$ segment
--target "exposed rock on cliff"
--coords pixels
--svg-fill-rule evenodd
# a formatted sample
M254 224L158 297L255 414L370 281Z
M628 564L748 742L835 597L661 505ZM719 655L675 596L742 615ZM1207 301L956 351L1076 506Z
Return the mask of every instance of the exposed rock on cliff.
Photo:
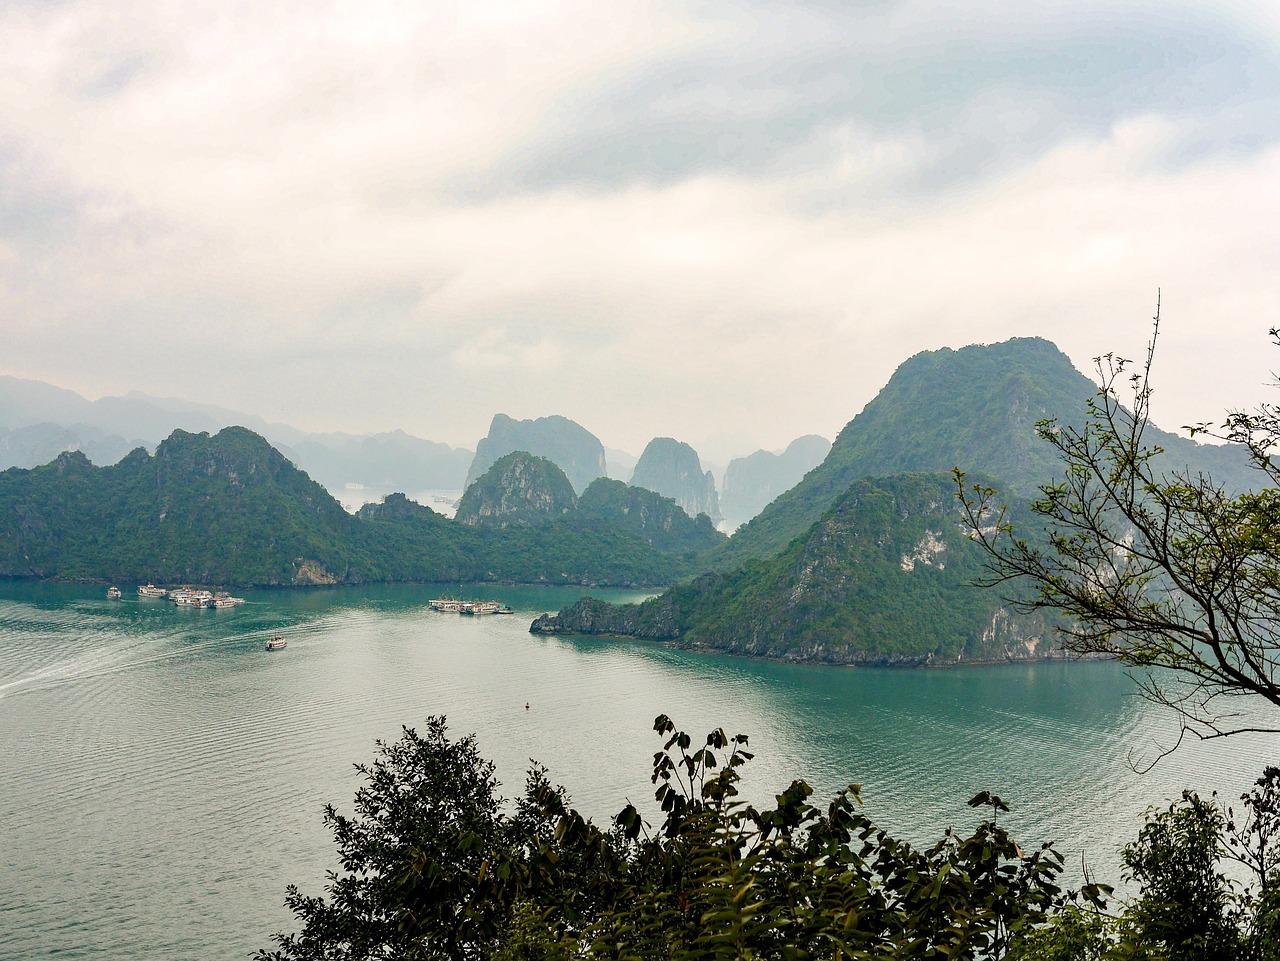
M558 466L568 478L575 492L580 494L595 479L607 474L604 448L598 438L575 422L561 416L554 416L518 421L500 412L494 416L488 435L479 442L465 481L468 488L502 457L516 451L524 451L549 460Z
M658 437L650 441L638 461L630 481L632 486L644 488L674 499L692 518L705 513L714 525L722 520L712 472L703 472L697 453L691 446L668 437Z
M841 431L824 461L762 511L717 551L712 563L719 570L731 570L750 558L772 557L819 518L858 478L894 475L906 471L948 471L954 467L991 476L1002 493L1034 497L1040 484L1053 481L1062 469L1053 449L1036 435L1035 423L1052 417L1066 423L1080 423L1088 400L1098 389L1054 344L1039 338L1017 338L1003 343L923 352L905 361L875 398ZM1151 427L1146 436L1149 443L1165 448L1160 464L1211 473L1218 482L1241 489L1258 480L1238 446L1201 445Z
M638 605L614 606L590 599L534 622L534 632L629 635L736 653L807 662L843 664L932 665L1052 656L1059 648L1051 626L1042 616L1015 616L998 593L971 586L982 571L983 554L962 529L950 479L947 475L909 474L856 482L807 533L771 562L755 562L726 575L706 575Z
M557 518L574 510L577 502L572 486L562 470L548 459L519 450L501 458L468 488L459 503L455 519L465 524L504 527L510 525L530 525Z

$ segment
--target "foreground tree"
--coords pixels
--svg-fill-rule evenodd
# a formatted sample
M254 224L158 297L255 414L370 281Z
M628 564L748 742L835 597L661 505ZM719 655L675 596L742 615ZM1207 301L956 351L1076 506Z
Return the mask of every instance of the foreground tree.
M991 814L967 837L948 829L936 844L921 850L882 831L861 813L858 788L853 784L822 810L809 803L809 785L797 780L769 807L757 809L736 797L741 767L751 759L746 736L713 731L700 746L663 716L654 728L665 739L651 772L662 822L653 827L629 804L605 833L581 817L536 766L520 801L506 805L497 797L492 766L477 754L472 737L449 742L443 718L429 719L425 737L408 728L396 745L379 744L379 759L359 768L364 777L353 818L325 810L341 856L342 873L330 875L326 897L306 897L291 886L286 900L301 924L299 933L277 936L278 949L259 952L258 959L446 959L450 961L558 961L570 959L923 958L998 959L1047 923L1065 903L1101 904L1103 889L1091 885L1080 899L1058 887L1062 857L1048 844L1025 854L996 820L1007 808L999 798L983 792L969 803Z
M1233 413L1216 435L1241 445L1258 471L1259 490L1236 494L1224 490L1209 477L1164 467L1161 449L1146 443L1151 393L1150 374L1159 325L1159 304L1145 365L1130 374L1131 362L1108 355L1096 361L1100 385L1081 427L1052 420L1037 424L1038 435L1060 454L1065 473L1031 504L1035 522L1019 532L994 488L969 483L962 471L955 471L961 504L972 535L989 553L991 576L986 586L1005 585L1022 609L1055 611L1064 616L1065 647L1075 653L1108 655L1136 669L1145 695L1178 711L1183 732L1209 739L1246 730L1278 730L1251 720L1232 700L1250 695L1280 707L1280 478L1272 457L1280 441L1280 408ZM1127 408L1119 394L1127 383L1132 394Z

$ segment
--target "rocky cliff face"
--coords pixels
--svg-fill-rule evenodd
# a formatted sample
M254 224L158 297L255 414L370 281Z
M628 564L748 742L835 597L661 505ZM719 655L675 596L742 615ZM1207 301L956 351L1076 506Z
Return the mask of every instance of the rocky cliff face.
M982 572L983 555L962 527L949 476L911 474L856 482L818 522L773 561L754 563L729 574L704 576L639 605L616 606L588 600L534 622L534 632L627 635L728 652L813 663L916 666L998 661L1054 656L1060 648L1052 626L1042 615L1018 616L998 593L972 586Z
M696 451L688 445L668 437L658 437L649 442L638 461L630 481L631 486L645 488L671 498L693 518L706 513L714 526L722 520L714 479L711 473L703 471Z
M523 451L550 460L567 476L575 492L581 494L594 479L607 475L604 447L598 438L576 423L562 416L554 416L518 421L504 414L496 414L493 419L488 435L479 442L465 482L468 488L501 458L515 451Z
M550 460L522 451L517 451L500 458L475 482L468 487L459 504L455 520L468 525L499 527L536 524L567 514L576 508L577 498L569 481L562 470Z
M806 435L795 440L780 454L760 450L747 457L733 459L725 471L723 489L719 501L725 521L734 528L750 520L776 498L799 482L807 472L820 464L831 448L831 442L817 435Z

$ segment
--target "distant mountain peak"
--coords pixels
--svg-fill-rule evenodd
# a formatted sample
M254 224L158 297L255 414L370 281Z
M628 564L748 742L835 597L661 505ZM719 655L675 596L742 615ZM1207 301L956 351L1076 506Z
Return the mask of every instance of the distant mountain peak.
M604 447L596 436L574 421L557 414L528 420L518 420L499 412L493 417L488 435L479 442L465 482L468 488L500 458L515 451L524 451L550 460L564 472L576 493L582 493L592 481L607 474Z
M714 525L722 520L714 478L710 471L704 472L697 452L688 444L669 437L655 437L646 446L637 463L631 477L631 485L648 489L673 499L693 518L705 513Z

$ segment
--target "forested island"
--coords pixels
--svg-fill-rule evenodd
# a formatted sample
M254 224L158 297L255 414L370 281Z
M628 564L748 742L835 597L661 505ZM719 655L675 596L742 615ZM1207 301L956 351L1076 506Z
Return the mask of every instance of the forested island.
M547 516L542 523L515 523L498 527L455 522L398 494L351 516L322 488L255 433L244 428L227 428L213 436L176 431L151 455L139 448L112 467L95 467L79 452L64 453L46 467L0 472L0 576L212 584L231 586L353 584L394 581L473 581L632 586L662 586L694 571L693 557L724 537L688 519L688 540L672 534L653 547L629 518L612 523L606 504Z
M349 515L327 491L253 430L236 426L211 434L175 431L151 454L139 447L112 466L96 467L80 452L65 452L44 467L0 471L0 577L292 587L417 581L671 588L642 606L617 608L589 599L536 621L534 631L628 635L742 654L820 663L916 665L1046 657L1056 653L1055 633L1043 617L1018 615L1001 593L976 590L983 554L966 531L954 484L943 472L957 466L982 473L1026 514L1025 500L1058 469L1054 454L1036 435L1036 423L1047 418L1077 425L1097 387L1046 340L1020 339L1001 344L922 353L903 364L876 398L844 428L821 463L730 539L670 497L604 477L601 445L563 417L523 423L495 417L495 440L482 446L486 467L467 489L452 520L398 493ZM1237 450L1203 446L1151 429L1166 461L1241 487L1248 483L1246 458ZM550 457L503 447L526 435L547 451L569 450L577 483ZM653 443L689 475L698 475L697 454L672 439Z

